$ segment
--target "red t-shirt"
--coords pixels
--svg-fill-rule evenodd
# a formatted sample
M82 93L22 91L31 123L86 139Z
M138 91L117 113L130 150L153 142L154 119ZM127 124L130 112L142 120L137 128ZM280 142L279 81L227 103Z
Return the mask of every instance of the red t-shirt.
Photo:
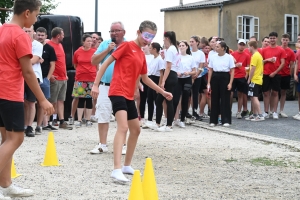
M294 52L293 50L289 48L286 48L284 49L286 54L285 64L283 68L278 74L280 74L282 76L289 76L290 74L290 64L291 62L295 62L296 57Z
M30 60L32 57L32 42L28 35L17 25L13 24L3 24L0 28L0 99L19 102L24 102L24 79L22 73L22 68L19 62L19 59L25 56L29 56Z
M133 41L128 42L124 42L116 49L112 55L116 60L112 80L110 85L109 96L122 96L129 100L134 100L134 94L136 85L136 81L140 74L147 74L147 66L145 57L144 53L138 45Z
M276 57L276 62L274 63L270 62L266 62L264 65L264 72L262 72L266 75L269 75L275 71L277 70L281 63L281 59L286 58L286 54L283 48L279 46L277 46L274 48L273 48L269 46L263 49L262 54L264 60L269 58Z
M296 56L296 57L297 62L298 60L297 65L299 65L294 67L298 67L298 73L300 73L300 48L298 51L297 49Z
M75 51L73 59L73 64L77 65L76 68L76 73L75 80L78 81L87 81L92 82L95 80L96 76L96 66L92 65L91 60L92 57L96 50L95 48L92 48L86 51L82 48L84 47L80 47Z
M63 47L61 43L58 44L53 42L50 40L49 39L48 44L51 45L54 49L56 54L57 60L55 63L55 69L53 73L54 76L56 76L56 80L67 80L66 75L67 77L66 68L66 62L65 53Z
M237 64L238 63L242 63L242 67L235 67L234 70L234 78L244 78L246 76L246 72L245 67L246 67L250 65L250 55L247 53L243 51L242 53L241 53L237 51L236 51L231 54L235 59Z

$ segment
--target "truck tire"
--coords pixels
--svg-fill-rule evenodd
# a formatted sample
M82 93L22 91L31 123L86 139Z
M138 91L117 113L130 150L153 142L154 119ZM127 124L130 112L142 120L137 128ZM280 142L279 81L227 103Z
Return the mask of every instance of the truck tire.
M296 88L295 83L293 78L291 78L290 83L290 89L287 90L286 95L286 100L289 101L295 100L296 94Z

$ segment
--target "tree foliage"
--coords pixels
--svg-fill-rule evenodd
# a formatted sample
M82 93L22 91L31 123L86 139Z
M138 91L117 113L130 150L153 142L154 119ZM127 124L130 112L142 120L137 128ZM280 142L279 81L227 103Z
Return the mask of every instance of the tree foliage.
M49 13L53 10L56 9L59 4L60 3L56 3L55 0L41 0L42 4L42 6L40 10L41 13ZM13 8L14 0L0 0L0 8L12 9ZM9 17L11 13L11 11L0 11L0 19L2 24L8 21Z

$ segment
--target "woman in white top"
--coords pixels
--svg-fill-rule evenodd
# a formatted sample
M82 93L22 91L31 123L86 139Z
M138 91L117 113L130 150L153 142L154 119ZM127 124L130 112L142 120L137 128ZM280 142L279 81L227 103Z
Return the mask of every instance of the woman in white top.
M179 56L178 50L176 46L176 36L175 32L171 31L168 31L164 33L164 45L166 49L165 56L165 61L166 63L164 73L161 79L160 87L164 89L166 91L173 93L173 92L178 80L177 75ZM158 94L156 102L156 126L158 131L173 131L172 126L173 119L174 117L174 113L173 100L168 100L162 96L163 95ZM163 111L163 107L162 104L165 99L167 106L167 122L166 126L159 127L161 120Z
M148 69L148 75L151 80L158 85L159 85L159 80L161 75L163 75L163 71L165 67L165 63L164 61L159 54L161 49L162 49L159 43L153 42L149 47L149 51L154 57L148 65L147 63ZM154 125L152 121L153 120L154 106L157 97L157 93L154 89L148 88L147 96L148 110L148 121L146 122L146 126L151 128Z
M181 56L177 73L178 77L178 84L177 84L173 94L173 103L174 109L176 109L178 105L180 98L181 94L182 95L181 104L181 111L180 122L176 121L176 124L182 128L186 127L184 122L188 109L188 105L190 94L192 87L192 80L191 76L195 75L196 73L196 67L197 67L195 62L193 56L191 56L191 52L188 43L185 41L181 41L179 44L179 48Z
M195 75L192 77L194 80L192 88L193 107L193 111L192 112L195 119L201 121L202 119L197 113L199 99L198 101L199 94L199 90L201 85L201 73L204 66L205 60L205 54L200 50L198 50L198 46L200 42L200 40L198 36L192 36L190 39L190 46L192 51L191 52L194 59L197 67Z
M211 90L211 107L210 126L215 126L218 122L218 117L220 113L222 117L221 121L224 126L229 126L231 123L231 112L230 99L232 84L234 76L234 66L235 68L234 60L232 56L227 53L229 53L229 49L225 42L218 42L216 45L216 51L218 54L212 56L209 61L209 68L207 88L209 90Z

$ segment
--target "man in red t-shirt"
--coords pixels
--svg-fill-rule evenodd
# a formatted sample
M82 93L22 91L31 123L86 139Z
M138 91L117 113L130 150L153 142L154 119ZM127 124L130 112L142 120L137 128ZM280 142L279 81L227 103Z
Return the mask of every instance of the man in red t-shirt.
M258 43L256 36L251 36L248 42L252 41L256 41ZM248 48L245 48L244 51L246 53L250 56L251 59L251 54Z
M283 111L286 99L286 91L291 88L290 87L291 75L294 71L295 55L294 51L288 47L289 41L290 43L290 38L289 34L283 34L281 40L282 44L281 46L285 51L286 55L285 64L283 68L278 74L282 75L281 76L281 88L280 95L281 93L280 102L280 109L279 116L282 117L286 118L288 117Z
M59 119L60 121L59 128L61 128L70 130L73 128L67 124L68 123L64 121L64 102L66 97L67 85L67 81L68 79L66 71L66 62L65 53L63 47L61 43L63 41L64 35L63 29L58 27L56 27L52 29L51 33L51 37L52 37L50 41L48 41L48 44L54 48L56 54L57 60L55 63L55 69L50 79L50 95L51 93L49 100L56 108L57 114L55 114L53 116L53 120L52 125L57 126L57 115L58 114Z
M278 105L278 93L280 90L281 75L277 74L283 69L285 62L286 54L283 48L276 44L278 36L277 32L272 32L269 34L270 46L266 48L262 51L263 60L264 64L263 81L262 89L264 96L264 107L265 111L263 115L267 119L272 113L273 119L278 119L277 109Z
M1 135L0 158L0 199L12 199L9 197L24 197L33 195L33 191L30 189L24 189L13 184L11 178L11 172L12 156L22 143L24 139L24 79L31 90L39 101L40 105L45 112L45 114L51 115L54 111L53 106L47 100L41 90L39 85L31 63L32 53L32 43L29 37L22 29L23 27L30 28L36 21L36 16L38 16L41 4L40 0L14 0L13 15L11 22L5 24L0 27L0 61L1 65L0 70L0 127Z
M292 117L295 118L293 119L300 120L300 49L299 49L296 54L296 62L294 70L294 79L297 83L298 100L298 105L299 113Z
M238 110L235 116L239 119L247 115L249 115L249 111L247 109L247 95L248 91L246 75L246 69L249 69L250 61L250 57L248 53L244 52L246 44L246 42L243 38L238 41L238 47L237 51L236 51L231 54L235 59L236 63L234 64L236 65L234 73L234 79L232 84L231 101L231 105L232 107L232 102L233 94L237 89L238 99ZM241 111L242 107L243 105L243 111Z

